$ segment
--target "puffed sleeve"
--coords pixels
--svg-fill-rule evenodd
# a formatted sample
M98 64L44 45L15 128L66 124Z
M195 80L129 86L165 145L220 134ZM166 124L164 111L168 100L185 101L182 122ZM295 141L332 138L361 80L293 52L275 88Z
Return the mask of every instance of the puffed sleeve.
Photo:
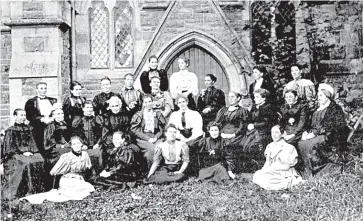
M16 148L12 148L13 141L13 137L11 131L9 129L5 131L5 135L4 139L1 144L1 161L2 163L6 160L11 157L15 154L16 154L17 150Z
M52 176L61 174L65 174L69 172L71 167L71 162L69 158L69 154L68 153L64 153L66 154L61 155L60 159L57 162L50 172L50 173Z
M131 132L138 138L147 141L151 138L143 132L142 123L142 112L138 111L132 118L131 125Z
M223 91L219 90L218 90L216 94L217 95L213 97L212 102L210 105L211 109L212 112L216 112L221 109L221 108L226 106L225 97L225 95Z
M199 89L198 88L198 79L196 75L196 74L191 72L192 85L191 86L192 94L195 96L199 95L198 94Z
M140 81L141 87L144 93L150 93L151 91L150 85L150 81L148 75L148 71L143 71L140 77Z
M227 107L223 108L221 108L217 113L215 121L217 122L215 123L222 124L223 126L224 119L224 115L227 109Z
M63 102L62 107L64 114L64 119L67 123L68 121L71 117L72 106L72 102L70 97L67 97Z
M192 134L191 137L187 139L190 140L192 140L198 138L198 137L203 135L203 120L201 116L197 111L193 111L193 116L192 114L193 120Z
M189 149L188 147L184 142L181 147L181 159L184 163L185 162L189 163L190 162L189 153Z
M158 138L162 137L163 133L166 123L166 119L160 112L156 112L156 116L158 131L156 135L155 133L155 138L160 139Z
M162 110L164 117L168 117L170 114L174 109L173 99L172 98L169 92L162 92L164 93L165 103L165 109L163 112Z
M164 69L160 69L159 72L160 77L161 79L160 86L160 90L165 91L167 91L169 87L169 83L166 71Z
M296 150L295 147L289 144L285 144L285 146L279 155L278 160L279 158L279 161L283 167L281 168L283 169L285 168L286 170L296 165L296 164L298 160L298 155Z
M159 166L162 159L163 159L162 154L162 149L160 145L156 145L154 153L153 162L155 164L158 166Z
M177 96L180 92L178 88L178 75L177 73L173 73L170 77L170 93L172 98L176 98Z
M52 123L47 125L44 131L44 149L47 150L51 149L56 147L56 142L54 134L55 130L55 126L54 123Z

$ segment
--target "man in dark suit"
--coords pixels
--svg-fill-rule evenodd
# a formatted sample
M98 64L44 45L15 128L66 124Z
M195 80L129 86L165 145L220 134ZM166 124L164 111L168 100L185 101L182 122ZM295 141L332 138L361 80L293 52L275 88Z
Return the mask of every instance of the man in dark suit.
M46 96L47 88L47 83L43 82L39 82L36 87L37 96L31 98L27 101L25 105L26 117L29 122L29 125L34 128L34 134L35 140L39 150L43 154L44 152L44 130L47 124L48 124L52 121L51 117L51 112L53 104L57 102L57 98L48 97Z

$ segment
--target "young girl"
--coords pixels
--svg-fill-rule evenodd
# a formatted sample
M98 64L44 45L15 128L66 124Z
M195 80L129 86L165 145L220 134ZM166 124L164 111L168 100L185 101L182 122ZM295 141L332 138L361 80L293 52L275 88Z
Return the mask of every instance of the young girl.
M32 203L41 203L46 200L57 202L62 202L70 200L82 200L95 190L93 186L89 183L84 180L82 174L91 168L91 161L88 154L82 150L83 143L79 137L75 136L71 138L71 145L72 151L69 152L62 155L50 172L51 176L61 175L58 189L54 189L48 192L33 195L23 198L27 200Z
M282 137L283 129L278 125L272 127L271 134L273 142L267 145L265 152L266 161L262 169L258 170L253 176L253 182L257 184L263 188L267 190L277 190L289 188L302 182L303 182L302 178L296 171L294 167L298 160L298 155L296 150L293 145L288 144Z

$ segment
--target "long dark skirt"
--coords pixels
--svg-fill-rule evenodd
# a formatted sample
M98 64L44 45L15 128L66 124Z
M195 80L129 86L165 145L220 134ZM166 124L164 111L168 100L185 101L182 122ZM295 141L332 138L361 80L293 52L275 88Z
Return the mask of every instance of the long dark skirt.
M302 140L298 142L297 149L301 158L301 162L303 166L297 168L302 174L305 178L313 175L318 176L329 174L333 174L340 173L342 169L342 164L339 160L337 155L331 150L333 147L326 148L327 144L324 135L320 135L308 140ZM329 149L332 151L325 151Z
M44 191L44 160L42 156L38 153L31 156L16 155L4 163L4 175L2 181L2 199L8 200L24 196L28 194L40 193Z
M168 183L176 182L180 182L186 179L186 175L183 173L178 174L174 174L172 173L179 170L181 165L177 164L176 165L172 164L174 165L164 165L151 176L150 177L147 181L147 183L165 184Z
M240 144L241 148L242 155L240 159L239 166L241 169L240 173L241 172L249 173L254 172L255 172L263 167L265 161L264 152L267 145L267 144L271 142L271 138L266 134L262 134L257 130L253 130L255 131L250 131L246 133L246 134L242 139Z
M226 168L219 163L215 165L210 167L204 168L199 171L199 174L198 179L202 181L212 182L221 183L226 180L229 180L229 176L227 171Z
M157 144L162 142L162 140L158 140L154 143L151 143L147 141L137 138L136 139L136 145L139 147L141 152L142 152L143 156L146 160L147 164L147 167L150 168L153 162L154 153L155 151L155 147ZM152 136L154 135L150 133L150 136Z

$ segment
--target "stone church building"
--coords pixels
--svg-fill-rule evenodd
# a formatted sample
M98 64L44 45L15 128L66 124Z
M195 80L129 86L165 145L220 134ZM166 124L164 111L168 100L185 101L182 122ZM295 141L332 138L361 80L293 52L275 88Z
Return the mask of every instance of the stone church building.
M148 63L148 58L152 55L159 57L159 67L165 69L169 76L174 72L178 71L177 58L183 55L191 59L189 70L198 75L200 88L204 88L204 76L210 72L218 77L217 86L227 92L232 89L245 94L251 81L249 74L253 66L258 62L273 67L274 59L259 60L254 52L272 53L276 48L261 48L259 40L255 36L257 32L251 25L252 21L256 20L263 10L272 11L270 39L275 40L283 39L274 28L273 22L289 25L293 40L291 44L295 49L294 59L302 63L309 63L309 43L304 20L306 13L299 5L300 1L276 1L273 7L265 5L266 1L224 0L59 0L1 0L1 75L0 128L6 128L11 122L11 115L15 108L24 107L26 100L35 95L35 86L38 81L48 82L48 95L60 99L69 94L69 84L73 79L78 81L85 87L83 95L89 99L100 92L99 80L105 76L111 77L113 91L118 92L123 84L123 76L131 72L136 78L135 87L139 86L139 76ZM362 58L363 51L362 28L362 5L358 2L353 4L339 5L325 1L314 6L316 10L310 11L310 16L321 13L334 19L338 17L340 9L351 16L346 20L341 20L339 30L335 29L329 38L336 45L344 45L342 51L330 49L321 61L326 67L326 73L338 82L344 76L351 75L354 71L349 62ZM329 19L323 19L318 27L329 33Z

